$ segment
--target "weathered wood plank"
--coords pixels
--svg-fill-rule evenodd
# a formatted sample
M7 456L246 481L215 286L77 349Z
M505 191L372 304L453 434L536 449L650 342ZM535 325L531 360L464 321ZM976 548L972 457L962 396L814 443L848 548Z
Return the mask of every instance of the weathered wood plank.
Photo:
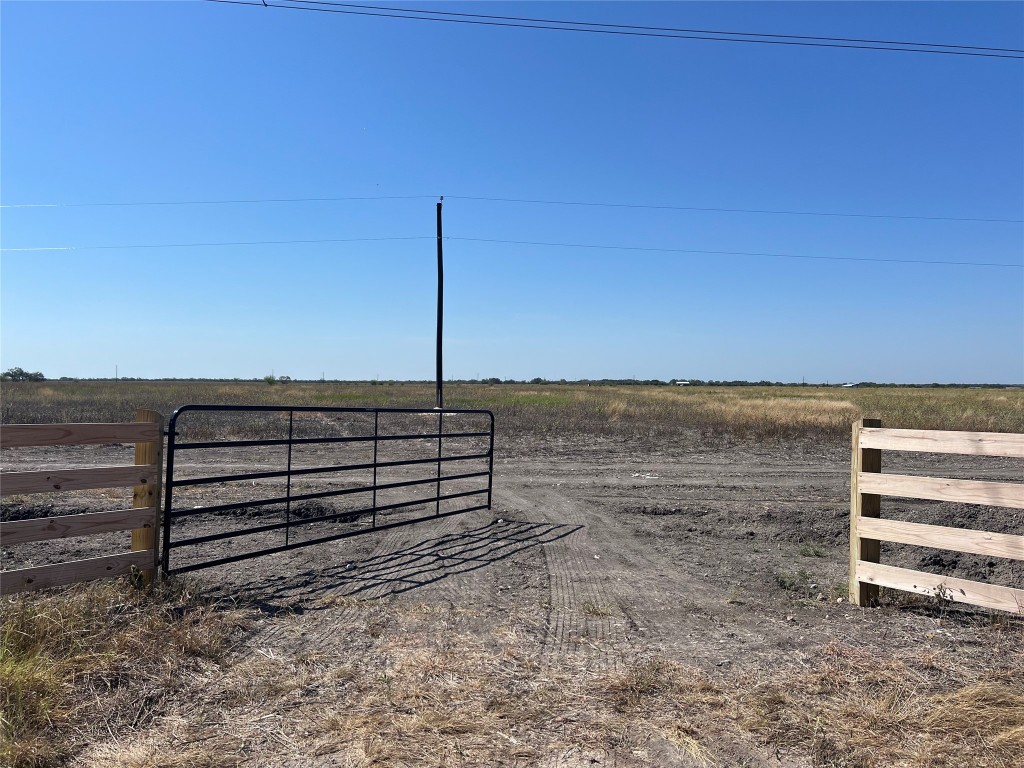
M891 474L873 474L862 472L858 479L861 492L882 495L955 502L1024 509L1024 483L1014 483L938 478Z
M131 572L132 568L145 569L152 566L154 552L134 552L128 553L15 570L0 572L0 594L10 594L21 591L74 583L109 576L123 575Z
M865 428L861 430L860 446L874 449L1019 458L1024 458L1024 434L956 431Z
M28 493L35 493L142 485L154 483L159 469L154 466L129 466L65 469L4 473L0 478L0 496Z
M132 422L128 423L19 424L0 425L0 447L7 448L34 446L76 445L152 442L162 441L162 426L151 422Z
M860 536L884 541L945 549L976 554L1024 560L1024 536L948 527L886 519L863 518L860 522Z
M849 571L849 594L851 602L857 605L867 606L877 602L878 592L877 586L859 581L856 576L856 564L859 560L878 562L880 558L880 542L861 536L860 527L863 519L880 517L880 499L878 495L866 494L859 484L859 478L865 473L881 473L881 450L867 449L860 444L860 437L864 427L881 427L881 421L877 419L863 419L853 424L851 468L850 562Z
M1024 616L1024 590L1003 586L988 584L868 562L858 561L856 571L859 579L874 585L897 589L1008 612Z
M4 522L0 522L0 544L7 546L17 544L101 533L144 528L155 529L157 514L156 507L68 515L56 517Z

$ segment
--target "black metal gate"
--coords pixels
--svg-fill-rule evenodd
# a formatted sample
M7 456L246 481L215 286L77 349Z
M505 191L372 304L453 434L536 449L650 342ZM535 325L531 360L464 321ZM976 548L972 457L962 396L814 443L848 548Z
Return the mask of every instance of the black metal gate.
M203 405L183 405L169 419L163 525L162 568L165 573L178 573L491 507L494 434L494 413L485 410Z

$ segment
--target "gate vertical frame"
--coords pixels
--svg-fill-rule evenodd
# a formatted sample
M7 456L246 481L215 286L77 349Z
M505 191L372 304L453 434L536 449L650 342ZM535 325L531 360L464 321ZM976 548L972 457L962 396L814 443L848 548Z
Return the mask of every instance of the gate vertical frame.
M374 429L373 452L373 479L372 502L372 527L376 529L377 519L377 497L378 475L378 457L379 435L379 410L374 412Z
M167 435L167 445L166 468L164 487L164 506L162 514L162 541L160 567L161 573L165 575L169 572L169 562L171 538L171 518L174 478L174 463L176 435L176 420L179 408L171 416L168 422Z
M493 478L494 444L495 426L493 413L489 412L490 418L490 432L488 454L488 476L487 499L487 508L492 509Z
M286 545L290 543L290 538L291 522L290 517L291 497L292 469L293 436L294 416L294 410L289 410L289 424L287 454L287 468L286 491L286 521L288 524L285 529L285 541Z

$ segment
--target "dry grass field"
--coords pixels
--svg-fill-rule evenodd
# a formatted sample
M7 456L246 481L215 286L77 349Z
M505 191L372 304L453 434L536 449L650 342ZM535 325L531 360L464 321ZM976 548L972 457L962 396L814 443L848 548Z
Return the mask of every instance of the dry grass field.
M706 435L722 434L758 437L809 437L847 440L851 422L863 416L881 418L887 427L1012 432L1024 432L1024 389L905 388L608 386L499 384L493 385L448 384L445 389L447 407L494 410L502 435L605 435L634 438L671 436L694 429ZM129 419L138 407L156 409L166 416L184 403L272 404L353 407L431 407L435 399L432 384L371 384L227 382L100 382L50 381L4 383L1 423L21 423L118 421Z
M722 766L1007 768L1024 764L1024 622L1008 615L889 592L876 610L847 604L849 423L865 415L894 427L1024 432L1024 390L454 385L446 388L448 406L493 409L497 422L494 508L198 572L146 592L118 580L3 599L0 629L0 765L210 768L217 766ZM156 382L46 382L3 386L4 423L128 420L138 406L169 412L185 402L423 407L433 402L430 386ZM894 545L883 550L883 562L1024 587L1024 564ZM1024 531L1020 510L979 510L966 505L885 499L882 514L1018 533ZM1024 475L1020 461L901 456L899 472L1019 481ZM51 514L30 498L7 499L3 515ZM46 465L48 457L3 452L2 469ZM1 544L4 568L17 567L39 555ZM129 448L110 446L83 452L84 461L103 464ZM118 506L118 500L86 495L70 504Z

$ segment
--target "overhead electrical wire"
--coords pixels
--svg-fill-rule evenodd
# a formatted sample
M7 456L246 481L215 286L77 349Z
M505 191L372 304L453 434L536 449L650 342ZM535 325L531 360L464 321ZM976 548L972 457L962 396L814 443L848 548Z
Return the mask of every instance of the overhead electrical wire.
M435 199L437 195L388 195L384 196L313 197L291 198L229 199L173 201L145 201L52 203L0 204L0 208L18 209L31 208L115 207L211 205L235 204L275 203L329 202L419 199Z
M470 13L451 11L438 11L415 8L403 8L340 2L336 0L283 0L283 2L320 6L318 5L402 12L429 15L447 16L553 24L620 29L717 35L733 35L737 36L873 44L1005 52L1024 53L1024 49L909 41L769 33L759 33L730 30L715 30L692 28L669 27L550 19Z
M509 17L438 12L425 12L414 9L394 9L378 6L365 6L310 0L286 0L282 3L276 2L240 0L206 0L217 3L340 14L498 27L535 29L646 38L698 40L792 46L870 50L1007 59L1024 59L1024 50L977 46L957 46L923 43L896 43L883 45L855 42L856 38L846 38L852 42L829 42L834 38L803 38L799 36L765 35L761 33L737 33L693 34L627 25L618 26L576 21L517 21L515 17Z
M549 242L451 236L445 236L444 241L456 241L543 247L687 254L785 258L820 260L984 267L1024 268L1024 264L938 260L808 255L781 253L650 247L641 246ZM362 238L340 238L292 240L243 241L192 243L71 246L49 246L14 248L0 248L0 252L18 252L25 253L103 250L118 250L268 245L315 244L425 240L436 240L436 235Z
M674 205L537 199L458 195L445 195L447 199L486 202L630 209L799 216L934 221L1024 224L1024 219L884 214L719 207L686 206ZM260 204L430 199L437 199L438 195L390 195L386 196L363 196L228 199L216 200L137 201L1 204L0 209L28 209L106 207L140 207L208 205Z
M782 215L799 216L837 217L883 219L970 222L995 223L1024 223L1023 219L958 217L832 212L714 207L679 206L673 205L594 202L511 198L446 195L450 199L531 204L634 209L667 210Z
M119 250L142 249L210 247L233 246L312 244L345 243L387 241L430 240L437 239L434 235L418 236L375 237L363 238L337 238L290 240L239 241L195 243L146 244L116 245L64 246L12 248L0 247L0 252L44 252L98 250Z
M896 263L961 266L998 267L1024 269L1024 264L1019 264L938 260L908 259L896 259L876 257L852 257L756 252L747 252L695 249L664 248L633 246L547 242L460 237L451 237L446 239L461 241L534 246L586 249L650 252L769 257L821 260Z

